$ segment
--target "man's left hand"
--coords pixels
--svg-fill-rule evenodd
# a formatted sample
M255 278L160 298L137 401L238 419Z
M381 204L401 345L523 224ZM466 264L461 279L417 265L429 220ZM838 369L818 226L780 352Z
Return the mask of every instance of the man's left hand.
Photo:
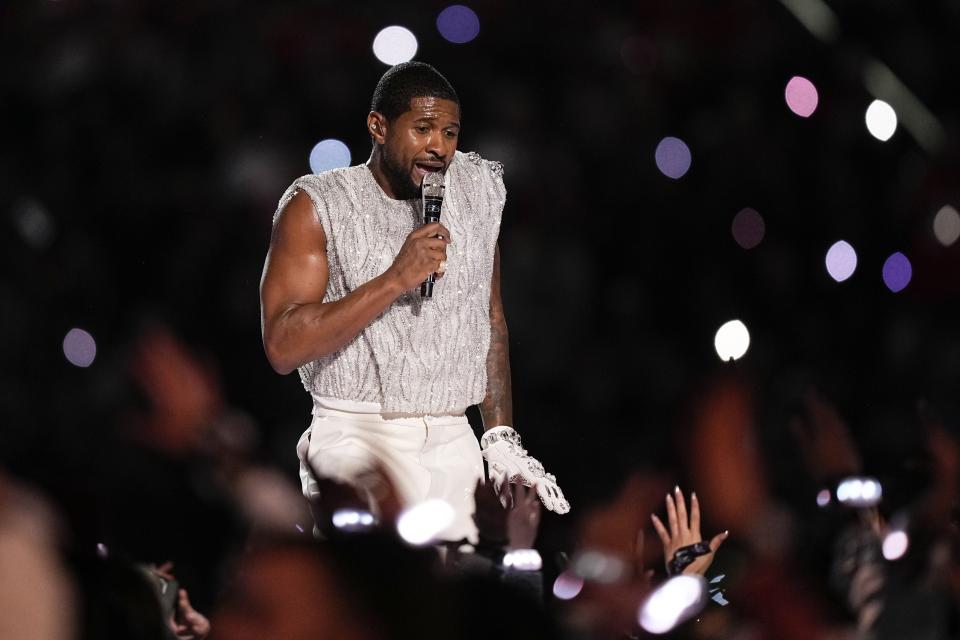
M555 476L546 472L538 460L528 455L527 451L522 447L519 434L509 426L498 426L487 431L480 440L483 456L487 460L491 479L497 486L502 486L505 481L536 488L539 497L546 508L560 514L569 512L570 506L557 484Z

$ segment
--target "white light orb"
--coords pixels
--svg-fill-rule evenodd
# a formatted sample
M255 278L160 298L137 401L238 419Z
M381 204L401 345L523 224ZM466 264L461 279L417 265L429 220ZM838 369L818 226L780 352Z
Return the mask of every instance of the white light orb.
M397 520L397 530L401 538L411 545L423 545L430 542L453 522L455 513L451 505L440 499L430 499L415 505L404 511Z
M747 352L750 342L750 338L749 333L744 323L739 320L731 320L722 325L718 330L715 336L714 345L717 353L721 360L726 361L736 360L742 357Z
M322 140L315 145L312 149L309 156L309 164L312 172L316 174L336 168L349 167L351 160L351 153L346 144L339 140L330 138Z
M953 206L947 205L938 210L933 222L933 228L935 236L940 243L944 246L950 246L955 243L960 236L960 214Z
M641 605L638 616L638 622L643 629L654 634L664 634L675 628L679 624L698 612L705 602L706 583L702 577L691 575L679 575L671 578L653 592Z
M869 106L865 115L866 126L871 135L881 141L886 141L890 139L896 131L898 121L896 113L892 107L887 103L881 100L874 100Z
M391 66L412 60L418 50L418 43L414 34L404 27L394 25L382 29L375 37L373 43L373 51L378 60Z
M843 282L852 276L856 269L858 261L856 252L852 246L844 240L840 240L833 244L828 250L825 259L826 268L831 278L838 282Z
M884 539L882 545L882 553L885 559L891 561L899 559L905 554L909 547L909 537L905 531L894 530L887 534Z
M542 567L542 559L538 551L534 549L516 549L505 553L502 563L504 567L513 569L519 571L539 571Z

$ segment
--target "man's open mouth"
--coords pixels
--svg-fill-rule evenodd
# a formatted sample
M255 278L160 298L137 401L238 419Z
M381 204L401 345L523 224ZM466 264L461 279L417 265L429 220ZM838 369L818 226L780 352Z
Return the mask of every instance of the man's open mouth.
M443 163L422 162L415 163L415 170L423 175L433 172L442 171L443 167Z

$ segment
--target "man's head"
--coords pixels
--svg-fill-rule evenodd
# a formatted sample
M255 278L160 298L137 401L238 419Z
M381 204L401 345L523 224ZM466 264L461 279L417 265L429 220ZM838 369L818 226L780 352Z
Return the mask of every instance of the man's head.
M375 145L372 168L379 179L386 181L385 190L393 197L403 199L416 197L424 175L431 171L445 171L452 160L456 149L460 128L460 111L459 98L450 83L432 66L417 62L408 62L394 66L382 76L375 89L367 122L368 130Z

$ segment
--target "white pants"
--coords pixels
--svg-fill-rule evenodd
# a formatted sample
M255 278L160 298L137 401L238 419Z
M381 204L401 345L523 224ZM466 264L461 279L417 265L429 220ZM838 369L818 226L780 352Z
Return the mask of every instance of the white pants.
M465 415L383 416L378 403L355 402L329 398L314 398L313 421L296 445L304 496L312 500L318 496L315 474L348 484L377 463L388 473L405 507L433 498L442 499L453 507L457 517L438 538L453 541L465 538L476 543L476 528L472 517L475 509L474 494L477 480L483 476L483 465L479 444Z

